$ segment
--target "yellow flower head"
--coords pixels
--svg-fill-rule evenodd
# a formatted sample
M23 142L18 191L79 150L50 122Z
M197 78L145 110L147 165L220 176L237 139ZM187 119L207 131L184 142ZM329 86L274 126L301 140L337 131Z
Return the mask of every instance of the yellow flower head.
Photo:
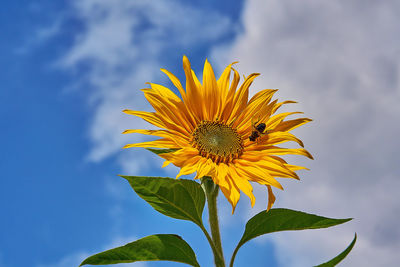
M306 118L301 118L285 120L287 116L300 112L275 113L282 105L296 102L292 101L277 102L277 100L271 101L273 94L278 90L268 89L262 90L248 100L249 88L254 79L259 75L255 73L248 76L237 90L240 78L237 71L231 65L227 66L218 81L209 62L205 60L203 75L203 83L200 82L191 68L189 60L184 55L183 63L186 79L186 91L176 76L166 70L162 69L179 91L181 95L181 99L169 89L161 85L150 83L151 88L142 89L146 98L154 108L155 112L123 110L128 114L137 116L162 129L159 130L127 130L123 133L138 133L157 136L162 138L154 141L126 145L124 148L137 147L173 149L168 153L158 154L166 160L163 167L171 163L180 168L177 178L181 176L196 172L196 179L209 175L219 187L234 209L240 197L240 191L244 192L250 199L253 207L255 200L250 181L268 186L268 211L275 201L271 186L283 189L276 177L299 179L295 171L307 168L289 164L277 155L292 154L303 155L313 159L309 152L302 148L281 148L277 144L289 141L297 142L303 148L303 143L289 131L312 120ZM233 70L233 78L230 82L230 75Z

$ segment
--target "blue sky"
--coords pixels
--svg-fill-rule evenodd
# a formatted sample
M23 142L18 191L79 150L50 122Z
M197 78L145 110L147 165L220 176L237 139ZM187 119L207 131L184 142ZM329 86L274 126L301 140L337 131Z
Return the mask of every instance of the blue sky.
M86 0L82 1L6 1L0 13L0 117L3 126L0 135L2 142L0 192L0 267L28 266L41 267L53 266L58 267L75 266L88 255L156 233L178 233L195 249L201 266L211 266L211 252L205 239L194 224L164 217L153 210L116 174L176 176L176 168L161 169L161 160L141 149L121 150L124 144L145 139L141 136L124 136L120 134L124 129L149 126L120 112L126 108L144 110L149 109L140 90L148 81L171 85L158 69L167 68L183 79L181 56L187 54L195 70L200 74L206 56L219 74L224 66L238 59L238 70L247 75L253 72L262 73L253 86L252 93L265 88L279 88L278 98L300 101L296 108L315 120L312 124L296 132L314 156L314 161L292 158L294 162L310 167L311 171L299 173L302 181L284 181L285 192L277 192L276 207L286 207L333 217L355 217L354 221L344 226L321 231L279 234L253 241L241 249L236 260L237 266L307 266L319 263L335 255L347 245L356 231L360 235L356 247L343 266L366 266L393 265L399 261L400 235L397 225L400 206L397 195L399 173L398 156L400 127L396 123L400 116L400 40L398 32L400 5L396 2L334 1L327 3L314 0L300 1L211 1L114 1ZM227 258L241 234L246 220L266 207L265 189L256 187L257 204L252 210L245 196L240 202L235 215L231 216L229 205L225 199L220 199L223 241ZM179 266L160 261L131 266Z

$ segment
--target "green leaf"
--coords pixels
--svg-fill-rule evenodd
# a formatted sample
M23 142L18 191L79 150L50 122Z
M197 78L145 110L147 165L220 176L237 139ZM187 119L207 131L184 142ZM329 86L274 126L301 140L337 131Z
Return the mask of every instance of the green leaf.
M180 149L159 149L145 148L148 150L158 155L159 154L174 152Z
M280 209L271 209L269 212L263 211L256 215L247 222L243 236L239 243L244 243L258 236L269 233L281 231L313 229L325 228L344 223L352 219L351 218L345 219L333 219L288 209Z
M350 252L354 246L356 242L357 236L357 234L355 234L354 238L350 244L344 251L334 258L329 261L324 263L317 266L315 267L330 267L335 266L345 258Z
M160 177L125 176L120 176L126 179L137 194L151 205L156 210L163 214L173 218L193 221L193 222L202 227L202 215L205 203L205 197L204 192L200 185L195 181L183 179L175 179Z
M104 265L122 263L129 263L139 261L157 261L159 260L179 262L188 264L192 266L199 267L199 263L197 262L196 257L192 249L180 236L171 234L160 234L156 235L152 235L127 244L123 246L108 250L89 257L82 262L80 266L88 264L93 265Z
M345 219L335 219L323 217L298 211L279 208L281 209L272 209L267 212L263 211L256 215L247 222L244 233L235 250L231 260L231 266L233 266L233 262L237 252L242 245L248 241L256 237L261 235L280 231L297 230L314 229L325 228L344 223L352 219L351 218Z

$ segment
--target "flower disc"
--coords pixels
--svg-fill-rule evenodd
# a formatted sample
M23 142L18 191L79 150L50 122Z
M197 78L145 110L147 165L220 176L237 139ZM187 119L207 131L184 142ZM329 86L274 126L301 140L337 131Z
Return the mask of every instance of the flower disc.
M277 144L293 141L303 147L302 141L288 132L312 120L305 118L301 118L285 120L288 116L302 112L288 112L275 114L282 105L297 102L291 101L280 102L271 100L277 90L271 89L266 89L257 93L249 100L249 88L253 81L259 74L254 73L246 77L242 85L238 88L240 76L236 70L230 64L217 81L211 66L206 59L204 66L202 83L191 68L189 60L184 55L183 63L186 79L186 90L182 85L178 78L165 69L161 69L170 79L180 93L180 98L173 91L161 85L150 83L151 88L142 89L146 98L153 107L155 112L123 110L128 114L140 117L159 128L159 130L127 130L123 133L138 133L162 137L157 140L140 143L128 144L123 148L134 147L157 148L169 149L168 152L157 154L166 160L163 167L171 163L180 168L178 176L196 173L196 179L205 176L210 176L219 187L234 209L240 197L240 192L246 193L254 206L255 200L250 182L255 182L267 186L269 199L267 209L270 209L275 200L271 187L282 189L281 184L275 179L279 177L299 179L295 171L307 168L290 164L278 156L288 154L294 154L306 156L312 159L311 154L303 148L288 148L278 147ZM257 119L259 127L252 124L253 118ZM230 79L232 71L234 76Z
M192 145L199 150L200 155L204 157L213 159L214 162L223 162L228 163L233 159L239 157L243 150L242 139L240 135L231 127L218 122L203 121L197 126L192 135L193 137Z

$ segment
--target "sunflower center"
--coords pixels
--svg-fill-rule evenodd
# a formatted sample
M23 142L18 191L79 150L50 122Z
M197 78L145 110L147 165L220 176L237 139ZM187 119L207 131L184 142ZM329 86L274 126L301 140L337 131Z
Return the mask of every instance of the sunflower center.
M202 121L201 123L197 125L197 126L192 134L192 145L199 150L200 155L207 158L211 158L216 163L223 162L227 163L238 157L242 154L243 146L242 138L240 136L236 131L236 130L227 125L225 125L219 122Z

